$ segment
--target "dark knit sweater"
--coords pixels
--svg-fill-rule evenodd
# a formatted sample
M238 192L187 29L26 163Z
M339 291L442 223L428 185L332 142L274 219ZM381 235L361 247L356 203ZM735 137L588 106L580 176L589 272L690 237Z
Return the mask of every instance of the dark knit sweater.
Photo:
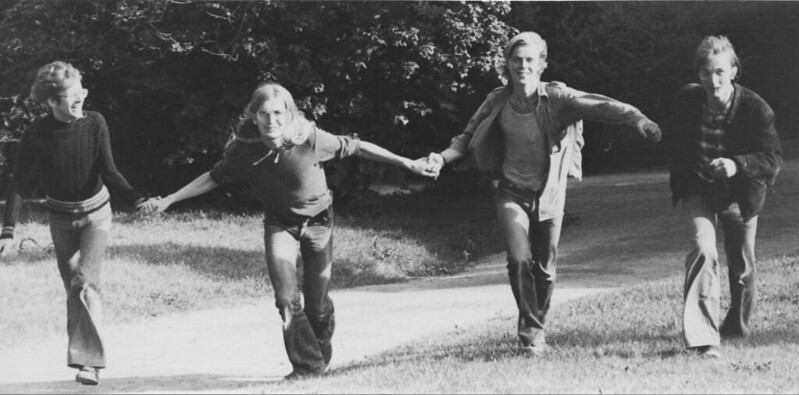
M103 116L96 112L86 111L85 116L70 123L58 121L51 115L38 120L32 124L23 136L17 155L14 171L6 202L3 231L0 238L12 237L21 202L19 190L28 183L33 167L39 166L48 197L67 202L80 202L95 196L106 185L126 203L136 205L143 197L139 192L135 191L117 169L113 160L107 124Z

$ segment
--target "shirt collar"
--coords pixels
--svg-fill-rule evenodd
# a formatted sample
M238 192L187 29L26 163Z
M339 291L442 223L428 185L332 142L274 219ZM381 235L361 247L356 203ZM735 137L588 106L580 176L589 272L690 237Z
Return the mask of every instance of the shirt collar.
M549 95L546 89L546 86L548 83L541 81L539 82L539 86L537 92L537 93L539 96L539 98L543 97L547 97L547 99Z

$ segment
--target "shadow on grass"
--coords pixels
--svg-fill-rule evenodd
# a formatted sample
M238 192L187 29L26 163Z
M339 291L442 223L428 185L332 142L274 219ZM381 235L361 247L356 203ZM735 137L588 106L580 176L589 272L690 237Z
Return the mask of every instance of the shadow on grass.
M481 258L499 252L502 248L494 215L492 191L487 187L452 192L439 187L413 194L379 196L374 193L365 193L359 199L339 202L336 208L336 237L341 236L343 228L351 229L354 236L375 237L375 242L359 240L351 244L359 251L342 253L341 243L334 247L334 286L338 288L403 282L413 277L442 275L458 273L474 264ZM110 253L115 255L155 264L182 262L203 273L233 279L245 277L256 271L255 267L265 268L262 242L257 246L259 253L214 247L206 247L199 243L188 248L165 240L161 243L111 246ZM162 221L193 222L201 216L203 221L213 222L217 220L234 230L240 225L237 214L253 219L247 223L259 223L259 209L236 210L228 213L224 209L184 205L172 210ZM157 230L158 217L142 219L132 212L122 211L114 214L114 224L135 229L142 222ZM46 211L42 203L33 201L24 203L19 222L37 222L46 224ZM46 246L33 246L30 251L20 251L22 258L37 261L49 258Z
M681 313L683 305L681 294L682 275L636 286L588 298L576 299L554 307L548 322L547 341L552 348L542 359L543 361L564 362L607 358L660 360L676 358L697 358L695 354L687 351L683 342ZM515 333L516 316L494 318L482 324L434 335L335 370L330 373L335 374L399 364L431 366L440 361L471 362L486 362L527 357L522 353ZM784 257L764 262L759 281L763 285L749 336L745 338L721 339L722 352L733 356L739 353L746 355L760 348L772 349L799 346L799 316L793 306L799 305L795 290L798 285L799 261L794 257ZM729 290L722 288L721 312L725 315L729 305Z
M158 244L122 245L109 247L108 258L120 257L153 265L163 265L182 264L201 274L212 277L234 280L264 275L266 268L263 251L234 249L222 247L207 247L166 242Z
M214 246L190 245L168 242L158 244L138 244L110 246L108 252L108 259L119 258L145 263L149 265L184 265L193 271L205 277L228 280L239 280L253 278L261 278L268 279L268 271L262 246L257 250L246 250ZM394 277L378 272L375 268L346 257L337 257L333 265L332 284L334 288L344 288L366 284L386 284L407 281L405 278ZM40 260L55 259L53 255L43 251L31 251L25 253L27 260L35 257ZM298 270L300 281L303 268L302 259L298 256Z
M103 378L101 373L101 383L97 386L84 386L72 381L59 381L0 385L0 393L17 394L44 394L48 393L61 394L79 393L84 394L127 393L129 392L142 393L150 392L155 393L184 393L194 391L201 391L207 393L242 390L252 386L256 386L281 381L283 377L235 377L220 375L184 375L143 377Z
M566 333L556 331L547 339L552 348L544 355L534 359L562 363L570 360L579 361L604 358L662 360L677 358L698 358L695 354L686 350L683 344L681 335L669 332L647 334L638 332L609 334L608 338L587 330L571 330ZM498 335L483 334L478 338L457 340L436 344L436 340L428 340L425 345L411 344L329 371L329 375L343 375L368 369L401 365L414 365L433 366L437 363L449 363L490 362L514 359L529 359L530 357L521 351L515 336L507 333L514 323L509 319L506 323L506 334ZM734 354L736 349L789 344L799 344L799 334L787 328L754 333L746 339L722 340L722 352ZM437 342L442 337L460 337L451 333L439 336Z

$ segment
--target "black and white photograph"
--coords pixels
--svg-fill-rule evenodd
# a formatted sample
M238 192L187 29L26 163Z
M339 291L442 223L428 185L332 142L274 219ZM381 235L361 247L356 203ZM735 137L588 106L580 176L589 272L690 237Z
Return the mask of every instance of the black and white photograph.
M575 393L744 394L799 393L799 66L799 1L317 1L295 0L206 1L196 0L0 0L0 394L225 394L299 393L348 394L571 394Z

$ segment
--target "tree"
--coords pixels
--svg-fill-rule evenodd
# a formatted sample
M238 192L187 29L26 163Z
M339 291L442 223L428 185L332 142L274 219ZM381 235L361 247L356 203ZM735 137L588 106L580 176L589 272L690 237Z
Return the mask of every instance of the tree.
M173 188L178 179L191 177L217 160L225 140L258 81L271 80L287 86L306 115L325 129L342 134L355 134L407 156L420 156L441 145L465 124L463 113L473 110L472 103L497 81L495 69L500 58L500 49L510 30L501 19L511 9L505 3L467 3L327 2L298 4L290 2L55 2L21 1L5 8L0 33L0 64L10 66L0 71L3 92L21 92L29 83L31 70L56 58L68 60L85 73L85 84L91 93L87 105L107 114L121 170L134 174L131 178L141 184L153 186L156 193ZM356 161L337 164L330 179L344 191L364 186L369 178L382 177L386 168ZM349 171L352 165L362 168L356 173ZM353 174L367 174L360 179Z

